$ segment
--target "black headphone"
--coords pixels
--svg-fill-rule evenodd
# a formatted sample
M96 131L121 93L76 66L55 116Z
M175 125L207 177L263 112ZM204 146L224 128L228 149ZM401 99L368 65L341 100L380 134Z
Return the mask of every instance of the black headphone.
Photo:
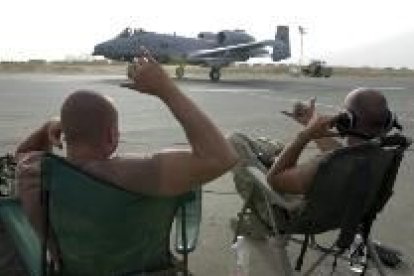
M357 123L357 116L352 110L346 109L339 114L335 122L335 126L340 134L343 135L351 133L351 134L355 132L354 129ZM401 131L402 127L398 120L396 114L387 109L387 113L385 122L383 128L386 133L390 131L394 128L396 128ZM360 134L366 136L366 134Z

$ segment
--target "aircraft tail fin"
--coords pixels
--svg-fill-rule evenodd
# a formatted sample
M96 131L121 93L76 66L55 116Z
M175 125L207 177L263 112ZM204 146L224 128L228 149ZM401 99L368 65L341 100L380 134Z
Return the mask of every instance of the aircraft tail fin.
M277 26L277 31L275 37L275 45L273 48L273 52L272 57L273 61L280 61L280 60L289 58L291 55L290 47L289 28L288 26Z

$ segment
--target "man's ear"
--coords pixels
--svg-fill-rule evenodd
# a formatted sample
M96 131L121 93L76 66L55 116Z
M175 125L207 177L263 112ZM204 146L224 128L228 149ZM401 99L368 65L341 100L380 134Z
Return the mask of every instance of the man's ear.
M117 127L113 126L109 128L108 139L108 141L112 144L113 144L117 145L119 140L119 131Z

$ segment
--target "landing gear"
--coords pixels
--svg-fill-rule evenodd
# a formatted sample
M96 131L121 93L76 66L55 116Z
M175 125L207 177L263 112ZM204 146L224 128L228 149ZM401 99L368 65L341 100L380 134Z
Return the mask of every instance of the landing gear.
M209 76L211 80L216 82L220 80L221 75L220 70L220 68L216 67L212 67L210 72L209 75Z
M177 67L175 72L176 74L177 79L182 79L184 75L184 67L183 65L179 65L181 66Z

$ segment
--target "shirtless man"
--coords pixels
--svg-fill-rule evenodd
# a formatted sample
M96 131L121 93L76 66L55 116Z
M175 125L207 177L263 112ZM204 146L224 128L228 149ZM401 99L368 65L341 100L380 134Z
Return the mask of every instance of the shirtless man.
M130 191L143 194L172 196L184 193L196 186L204 184L222 175L234 165L238 159L237 154L219 130L203 112L184 94L178 88L158 63L157 63L147 51L134 66L134 81L128 88L157 97L167 106L183 128L190 144L190 149L184 150L173 149L161 151L150 156L132 158L112 157L118 145L119 140L118 119L117 111L110 98L91 91L78 91L70 95L64 102L61 108L60 120L51 120L35 131L18 146L15 155L18 163L17 174L20 196L23 208L37 231L42 234L41 224L42 214L40 203L40 160L44 152L51 150L53 146L62 147L61 133L63 133L66 146L67 160L96 176Z
M303 150L309 142L314 141L322 152L328 152L343 145L332 137L338 134L330 130L338 120L338 116L331 116L319 115L315 110L315 99L312 99L309 106L301 105L297 105L293 113L284 112L285 114L293 118L306 127L298 132L293 140L290 144L286 145L268 172L267 177L269 184L276 190L280 192L292 194L305 194L309 189L319 164L320 157L315 158L306 163L300 164L296 163ZM355 123L350 130L355 133L365 137L377 137L385 135L390 129L393 123L386 99L380 92L372 89L361 88L352 91L345 97L344 104L345 111L354 116ZM346 135L345 146L351 146L356 145L364 141L364 139L355 135Z

